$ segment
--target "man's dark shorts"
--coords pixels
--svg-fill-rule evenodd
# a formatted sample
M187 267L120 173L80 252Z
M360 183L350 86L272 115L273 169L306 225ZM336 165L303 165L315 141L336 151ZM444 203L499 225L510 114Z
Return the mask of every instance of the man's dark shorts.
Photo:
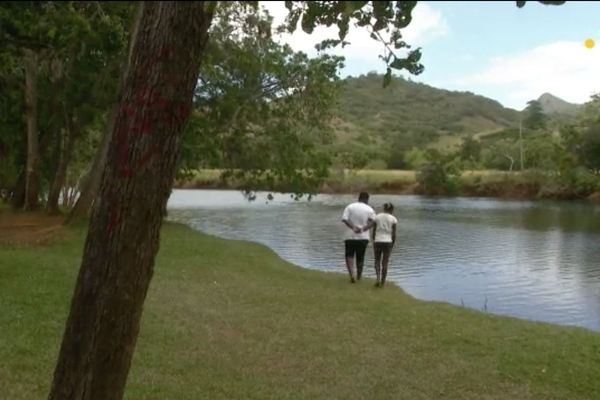
M354 257L356 253L356 259L358 264L363 264L366 250L369 241L365 239L366 240L345 240L345 256L348 258Z

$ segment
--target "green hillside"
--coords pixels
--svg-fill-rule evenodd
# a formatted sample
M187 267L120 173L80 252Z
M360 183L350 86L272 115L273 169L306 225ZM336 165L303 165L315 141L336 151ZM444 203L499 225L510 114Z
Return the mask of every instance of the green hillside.
M337 117L333 123L335 133L334 150L339 154L346 154L349 159L364 157L362 166L357 160L357 166L376 168L402 168L402 162L394 166L399 154L414 148L434 148L441 150L456 148L466 136L472 135L477 139L492 143L505 137L506 132L518 131L521 112L503 106L497 101L469 92L461 92L445 90L401 78L395 78L387 89L382 87L383 76L375 73L344 79L339 95ZM546 113L549 129L554 132L559 125L573 119L580 105L568 103L547 93L538 98Z
M365 151L370 155L370 159L385 159L392 147L443 147L456 144L466 135L483 135L519 125L519 112L502 106L499 102L468 92L456 92L439 89L423 84L400 78L395 78L390 86L384 89L382 86L383 76L373 73L345 79L339 96L338 117L334 122L337 150L346 152Z

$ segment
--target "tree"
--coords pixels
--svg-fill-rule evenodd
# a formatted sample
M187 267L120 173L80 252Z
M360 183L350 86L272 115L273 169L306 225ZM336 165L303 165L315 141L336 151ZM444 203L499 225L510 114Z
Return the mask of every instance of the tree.
M580 156L585 166L591 170L597 173L600 171L600 123L596 123L586 129L583 133L581 138L582 140L580 150Z
M511 172L513 171L515 163L519 156L519 147L517 143L508 139L503 139L494 143L487 149L482 152L483 165L488 168L494 169L507 170Z
M222 3L217 10L216 22L210 30L211 40L206 50L199 77L201 84L195 93L195 108L185 135L180 166L193 169L200 167L217 168L225 171L223 178L233 177L249 190L260 188L295 193L298 197L307 193L314 193L327 173L331 158L325 146L331 139L331 123L339 79L337 74L342 58L324 55L310 60L304 53L296 53L288 46L278 44L270 38L271 21L268 15L235 3Z
M463 161L467 161L473 163L479 162L481 155L481 145L479 141L475 139L472 135L470 135L463 138L459 151L460 157Z
M41 66L51 52L52 48L58 46L56 39L56 32L61 30L59 15L64 18L63 11L69 11L63 4L54 5L49 2L5 2L0 8L0 24L3 28L1 39L8 50L15 57L20 59L23 71L25 105L26 133L27 138L26 165L22 180L24 187L23 206L26 211L37 208L39 204L40 175L39 168L40 163L38 113L39 108L38 99L38 83Z
M592 95L591 101L587 103L579 115L575 123L561 129L561 138L566 150L575 158L575 164L596 171L600 170L600 94Z
M405 159L408 167L412 169L418 169L427 163L426 153L422 150L418 148L414 147L405 153Z
M132 356L135 346L145 296L151 279L155 255L158 249L160 229L175 172L180 138L192 105L192 97L216 3L212 2L145 2L134 41L122 96L109 146L108 159L103 175L98 200L94 205L80 269L50 394L49 399L113 400L122 398ZM342 40L352 19L368 26L374 17L373 31L378 32L393 24L393 41L401 47L399 29L408 25L415 2L374 2L363 10L364 2L287 2L292 22L302 17L302 28L309 32L317 24L338 24ZM415 53L409 53L406 59L388 56L389 67L418 72Z
M69 213L65 223L68 224L79 219L87 217L92 207L93 201L97 194L100 184L103 170L105 165L109 147L110 139L114 125L115 120L118 109L118 104L116 102L109 107L108 121L104 130L103 134L93 158L91 165L82 185L80 185L80 194L75 204Z
M86 240L83 258L59 355L49 399L121 399L138 333L143 302L151 279L154 260L158 248L159 232L175 171L178 143L189 112L199 67L214 9L215 3L189 3L143 2L139 28L133 45L130 68L127 74L100 190L100 200L94 207Z
M106 99L107 105L107 110L103 132L89 169L81 185L79 186L80 192L78 199L69 213L65 223L68 224L88 216L99 189L103 170L106 162L111 137L119 107L119 102L122 96L123 84L127 72L131 51L132 38L129 36L129 47L121 49L129 51L114 56L109 64L117 72L113 72L115 86L112 90L112 95ZM131 26L129 30L131 33L137 32L137 26L141 17L141 13L138 7L136 10L135 17L132 17L134 9L130 8L126 17L122 20L130 22ZM123 45L126 41L127 40L123 40ZM129 53L129 57L125 56Z
M38 171L39 158L38 127L37 121L38 115L37 92L37 81L38 55L33 51L29 49L23 49L23 57L25 68L25 82L26 88L25 92L26 104L27 138L27 158L26 175L25 198L24 210L31 210L38 207L39 180Z
M15 188L7 188L17 207L35 208L40 197L49 197L46 206L50 213L58 212L58 200L76 142L85 138L104 112L107 97L113 92L115 69L113 60L122 50L125 33L121 26L131 5L120 3L101 4L97 2L5 2L0 7L0 38L5 45L1 52L2 60L1 80L12 86L7 92L9 102L20 105L20 97L25 97L26 101L17 112L26 115L27 129L27 165ZM8 117L0 121L3 135L14 136L18 131ZM13 159L18 172L23 166L19 156ZM20 87L25 96L15 91L13 87ZM20 153L21 149L13 147L13 151ZM26 84L18 84L19 79Z
M545 171L559 171L561 163L561 159L564 151L549 134L543 133L531 136L525 141L525 152L527 155L527 162L528 168L544 170Z
M527 106L524 111L523 123L523 127L534 130L543 129L546 127L546 121L547 117L544 113L540 102L536 100L532 100L527 103Z
M452 154L443 154L436 150L432 149L428 149L426 153L427 162L419 167L416 172L416 179L419 185L418 192L428 195L454 194L457 188L458 182L461 172L456 163Z
M58 70L57 76L53 79L54 97L58 99L59 105L56 113L63 116L57 133L58 151L59 157L51 183L46 207L49 213L57 213L59 195L63 187L76 143L87 137L99 122L104 123L104 115L107 107L113 100L121 69L121 64L126 54L127 33L124 28L128 23L133 7L116 3L103 4L101 11L98 4L81 2L73 4L73 12L77 18L71 25L70 37L77 36L77 41L69 40L69 44L62 46L62 50L53 56L54 70Z
M309 34L319 25L329 26L336 25L340 31L337 39L326 39L315 47L320 50L340 45L344 46L349 43L345 41L351 23L355 23L359 27L363 27L369 31L372 39L379 41L383 44L383 53L379 56L387 65L387 70L383 80L383 87L389 86L392 79L392 69L399 70L406 70L412 74L417 75L423 72L424 68L420 63L421 55L421 48L411 50L411 46L402 39L401 29L406 27L412 22L412 12L418 1L355 1L351 2L335 1L312 2L308 1L286 1L285 5L289 12L286 21L286 25L280 29L292 32L296 30L299 20L303 31Z

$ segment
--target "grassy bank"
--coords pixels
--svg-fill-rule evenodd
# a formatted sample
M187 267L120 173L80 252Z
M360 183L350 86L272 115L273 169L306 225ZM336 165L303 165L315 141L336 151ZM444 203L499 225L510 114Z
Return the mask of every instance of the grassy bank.
M338 171L332 171L330 176L323 184L319 191L322 193L353 193L360 190L368 190L374 193L379 192L395 192L412 193L416 184L416 176L414 171L386 170L340 170ZM190 178L176 182L174 186L178 188L215 189L243 189L243 183L234 179L224 182L220 178L220 170L197 170ZM266 187L257 189L267 190L271 189Z
M446 304L417 301L392 285L377 291L369 280L351 286L344 274L329 274L292 267L263 246L239 241L227 241L194 232L187 227L169 224L164 227L155 276L148 294L141 331L127 389L126 399L473 399L600 399L600 334L584 330L498 317ZM62 228L58 240L41 244L0 244L0 365L0 398L14 400L44 399L48 389L82 249L84 228Z
M487 171L465 171L459 178L453 178L443 187L433 188L435 193L452 196L475 197L492 197L510 199L588 199L596 202L600 201L600 177L595 178L595 182L589 182L582 186L583 190L575 189L571 186L561 184L557 178L535 171L517 172ZM354 194L363 190L373 193L390 194L429 194L418 183L415 171L391 170L346 170L344 171L332 171L330 176L319 189L319 193ZM199 170L189 179L176 182L175 187L180 188L215 189L243 189L242 183L233 180L226 183L220 180L220 170ZM263 187L256 190L270 190L273 188Z

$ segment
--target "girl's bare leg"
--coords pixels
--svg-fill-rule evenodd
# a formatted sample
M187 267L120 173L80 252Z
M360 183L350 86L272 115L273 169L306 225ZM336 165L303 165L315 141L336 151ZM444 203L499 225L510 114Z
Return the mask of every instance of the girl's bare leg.
M383 260L382 264L381 281L380 285L382 288L384 284L386 279L387 274L388 266L391 250L392 249L386 249L383 253Z

